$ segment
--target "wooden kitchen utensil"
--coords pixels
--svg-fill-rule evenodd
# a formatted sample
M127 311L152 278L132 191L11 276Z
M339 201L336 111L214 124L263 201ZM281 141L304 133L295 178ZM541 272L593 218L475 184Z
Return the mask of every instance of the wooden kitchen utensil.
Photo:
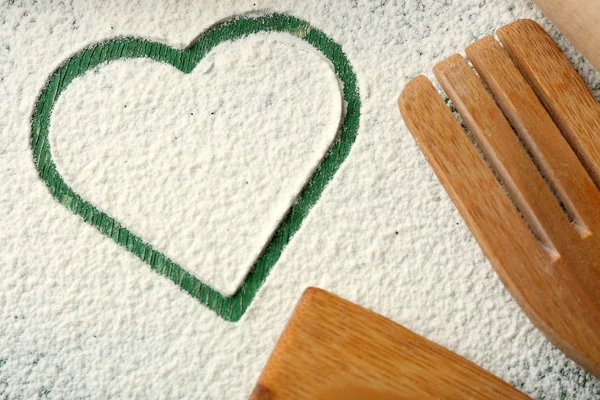
M364 400L447 399L528 399L528 397L498 378L456 354L426 339L375 313L320 289L308 288L302 297L267 363L251 396L250 400L304 400Z
M420 147L508 290L531 320L555 345L593 374L600 378L600 193L597 188L600 181L600 106L588 88L549 36L532 20L521 20L497 30L504 49L491 37L485 37L467 48L466 53L491 94L486 89L464 58L456 54L435 66L434 73L466 124L484 155L504 186L499 181L457 120L426 77L417 77L406 86L399 99L401 114ZM540 172L530 157L539 165Z
M534 2L544 13L591 63L600 71L600 2L597 0L534 0Z

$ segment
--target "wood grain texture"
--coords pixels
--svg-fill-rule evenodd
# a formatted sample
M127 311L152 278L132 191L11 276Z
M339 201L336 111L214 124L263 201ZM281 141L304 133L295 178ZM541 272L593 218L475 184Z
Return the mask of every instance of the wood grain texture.
M557 248L565 241L570 243L575 232L570 235L570 223L516 136L505 117L474 72L463 57L457 54L434 66L434 73L448 96L461 115L470 131L476 139L478 144L497 173L536 235L550 251L553 257L557 256Z
M407 85L399 99L400 111L409 129L485 253L509 291L534 324L559 348L593 374L600 378L600 243L597 223L600 206L600 194L573 147L562 137L567 135L545 110L550 108L543 97L539 101L525 79L493 38L484 38L468 48L467 53L497 102L498 107L461 55L454 55L434 68L439 80L516 204L517 209L469 138L426 77L417 77ZM559 75L554 81L565 85L562 60L555 57L538 64L539 50L523 48L520 61L536 76L540 76L539 68L548 68ZM509 125L508 120L557 188L558 195L573 212L575 224L571 225ZM511 24L511 42L547 45L545 33L531 27L532 21L524 21ZM583 130L571 137L596 146ZM563 104L555 110L580 109L578 103L566 108ZM514 30L521 31L526 39L514 34ZM586 93L577 88L573 92Z
M544 13L576 47L596 68L600 70L600 3L596 0L532 0Z
M590 174L596 185L600 187L600 106L590 90L566 57L542 28L532 20L520 20L498 29L497 34L501 42L514 63L539 97L568 142Z
M302 297L284 332L280 338L250 398L254 400L303 399L391 400L412 399L527 399L528 397L498 378L456 354L373 312L319 289L309 288Z
M466 48L466 54L491 93L502 111L534 157L544 174L548 179L573 218L582 236L590 235L591 227L600 226L600 214L597 207L600 202L600 193L592 180L533 90L496 40L491 35L479 40Z

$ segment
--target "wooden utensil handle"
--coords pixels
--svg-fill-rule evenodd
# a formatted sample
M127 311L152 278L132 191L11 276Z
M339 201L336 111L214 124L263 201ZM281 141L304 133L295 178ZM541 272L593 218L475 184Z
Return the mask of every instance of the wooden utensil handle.
M560 30L589 61L594 65L596 69L600 70L600 0L532 0L543 12Z

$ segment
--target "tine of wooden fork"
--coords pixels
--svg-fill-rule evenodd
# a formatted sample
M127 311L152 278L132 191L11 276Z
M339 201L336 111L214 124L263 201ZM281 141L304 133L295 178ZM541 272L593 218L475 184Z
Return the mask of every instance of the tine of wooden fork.
M600 187L600 106L587 86L565 56L545 31L538 24L531 20L520 20L497 30L497 34L510 57L538 95L571 146L595 182L596 186Z
M491 35L477 41L466 48L466 54L494 97L500 108L524 141L570 213L583 236L588 236L592 227L600 227L600 214L597 207L600 202L600 193L577 157L531 88L496 40Z
M494 169L496 170L504 184L536 235L548 249L555 259L558 252L573 241L576 234L565 215L501 111L464 58L457 54L434 66L435 75L461 115Z
M515 286L533 284L534 279L529 283L530 274L526 273L534 266L546 263L549 259L525 223L494 175L480 155L457 120L427 78L421 76L414 79L406 85L398 101L403 119L446 190L452 199L488 258L494 265L500 277L512 293L520 293Z

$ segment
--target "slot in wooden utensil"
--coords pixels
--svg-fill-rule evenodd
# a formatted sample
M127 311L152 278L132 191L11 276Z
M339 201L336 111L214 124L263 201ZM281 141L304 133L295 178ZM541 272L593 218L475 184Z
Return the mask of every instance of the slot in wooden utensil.
M357 400L458 399L528 399L528 397L495 376L447 349L432 342L375 313L320 289L308 288L302 297L268 361L251 396L250 400L305 400Z
M600 106L588 88L553 41L538 24L530 20L521 20L499 29L497 33L505 49L492 37L486 37L467 47L466 52L479 76L472 69L465 59L457 53L434 67L435 76L462 117L484 155L485 160L427 78L420 76L409 82L399 98L400 111L409 129L485 253L509 291L535 325L559 348L593 374L600 378L600 238Z

